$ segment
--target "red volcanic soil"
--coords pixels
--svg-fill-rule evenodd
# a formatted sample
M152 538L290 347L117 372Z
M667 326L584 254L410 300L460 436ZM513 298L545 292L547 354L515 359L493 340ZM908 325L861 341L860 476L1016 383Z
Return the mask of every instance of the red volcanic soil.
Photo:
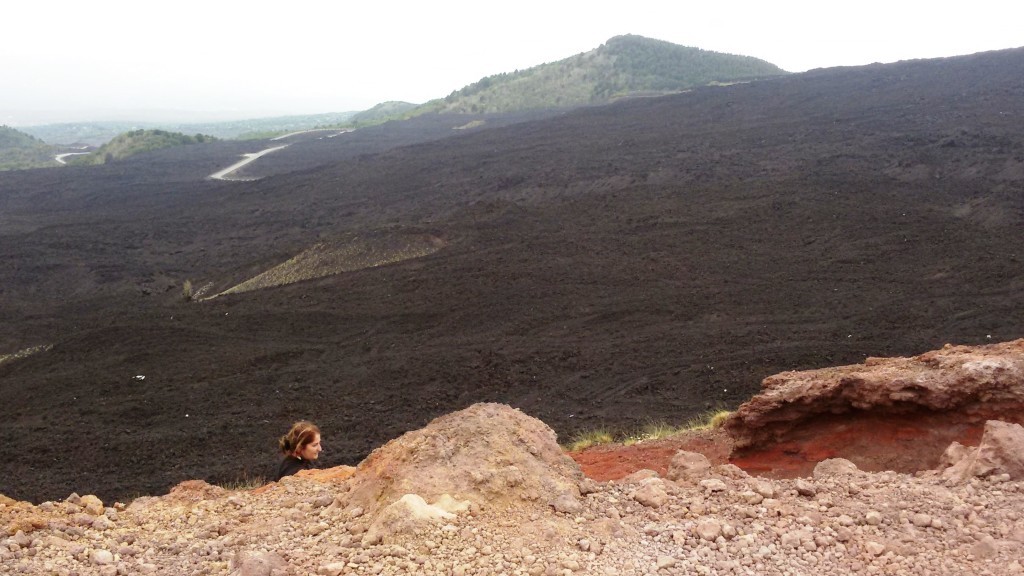
M682 433L670 438L643 442L627 446L618 444L596 446L583 450L568 453L579 465L586 476L598 481L618 480L640 470L654 470L664 477L673 455L680 450L702 453L715 465L728 463L732 445L731 438L721 430L708 430Z
M957 441L964 445L975 446L979 443L986 418L982 414L921 413L914 415L869 414L848 418L819 419L802 425L797 432L785 440L763 448L744 450L732 455L733 443L726 431L719 430L684 433L671 438L625 446L616 444L595 447L568 454L577 462L588 477L600 481L617 480L643 469L653 470L664 476L674 454L680 450L702 453L715 465L729 463L736 465L752 475L780 478L808 477L817 463L825 459L841 457L852 461L861 469L867 471L892 470L909 473L937 468L942 454L952 441ZM990 414L993 419L1009 420L1013 410Z
M507 403L548 424L562 437L597 427L629 429L651 420L677 423L716 407L734 408L757 392L763 378L778 372L860 362L869 356L907 356L953 343L972 344L1024 337L1024 49L959 58L835 69L530 117L429 117L363 129L333 138L303 137L245 167L245 182L210 181L206 177L270 143L222 142L154 152L104 166L0 172L0 356L43 345L48 350L0 365L0 494L38 502L89 491L108 501L165 491L185 479L221 481L271 473L277 462L276 441L296 419L313 419L323 429L324 466L355 464L376 447L445 413L479 402ZM184 281L215 293L280 264L320 242L392 233L436 236L446 247L428 256L284 286L198 302L182 298ZM477 119L487 121L473 130L451 130Z
M922 410L906 413L870 413L851 416L820 417L803 423L783 440L760 447L736 451L729 461L752 474L781 478L789 478L809 475L816 463L829 458L841 457L852 461L861 469L867 471L891 470L908 473L938 468L943 451L954 441L975 447L980 441L986 420L993 419L1020 423L1023 412L1020 406L1003 406L998 411L932 412Z

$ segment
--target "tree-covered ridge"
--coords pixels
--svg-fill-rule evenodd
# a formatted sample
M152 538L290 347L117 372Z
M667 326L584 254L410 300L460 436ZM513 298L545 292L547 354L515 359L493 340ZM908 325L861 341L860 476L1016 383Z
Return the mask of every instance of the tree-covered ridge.
M42 141L30 135L5 125L0 127L0 170L20 169L52 166L56 165L53 148Z
M121 159L141 153L175 146L188 145L216 141L214 137L201 134L191 135L157 129L137 129L119 135L90 154L70 159L68 164L98 164Z
M354 114L348 124L357 125L362 125L378 123L390 119L401 116L417 108L416 104L398 101L388 101L376 105L370 109Z
M737 82L785 74L779 67L753 57L731 55L678 45L634 35L614 37L598 48L557 62L545 64L525 70L489 76L446 97L423 105L416 112L448 112L473 113L506 112L528 109L572 106L603 103L628 95L670 93L715 83Z
M11 127L4 125L0 125L0 149L19 148L45 146L45 143L41 140Z

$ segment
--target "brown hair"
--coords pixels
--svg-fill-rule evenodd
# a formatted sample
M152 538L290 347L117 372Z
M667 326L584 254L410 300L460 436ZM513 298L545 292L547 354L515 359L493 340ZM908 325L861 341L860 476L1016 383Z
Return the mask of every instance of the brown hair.
M313 422L305 421L299 421L294 424L286 435L282 436L279 441L279 446L282 453L288 455L292 454L301 449L313 441L315 436L321 433L319 429Z

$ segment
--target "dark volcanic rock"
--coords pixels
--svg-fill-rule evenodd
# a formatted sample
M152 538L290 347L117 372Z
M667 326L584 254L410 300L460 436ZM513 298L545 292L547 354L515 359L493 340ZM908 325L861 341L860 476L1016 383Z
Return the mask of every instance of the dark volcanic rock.
M479 402L500 402L525 410L563 435L599 427L635 428L652 419L679 422L713 407L737 407L770 374L921 353L949 342L973 344L1024 337L1024 50L1011 50L958 58L828 70L560 113L535 121L491 119L469 130L470 118L429 118L407 126L386 125L329 138L310 134L246 167L247 182L210 182L206 177L270 142L227 142L152 153L98 167L3 172L0 184L0 355L41 350L0 366L0 461L0 493L31 500L61 499L74 490L91 491L107 501L166 490L186 478L219 481L270 473L277 460L276 439L297 418L312 418L324 430L324 465L355 464L374 448L445 413ZM320 242L389 232L430 234L445 245L430 256L202 302L184 300L183 285L222 290L287 261Z

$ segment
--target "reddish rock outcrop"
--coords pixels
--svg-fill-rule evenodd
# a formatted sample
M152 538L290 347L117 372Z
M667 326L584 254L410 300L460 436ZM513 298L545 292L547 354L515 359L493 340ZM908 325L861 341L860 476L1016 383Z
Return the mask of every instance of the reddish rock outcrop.
M506 405L482 403L435 419L424 428L407 433L372 452L357 468L347 484L348 492L338 496L338 504L349 510L359 509L361 515L372 516L408 494L416 494L431 504L447 497L456 501L501 508L509 505L530 502L545 506L561 497L578 498L583 475L578 466L558 446L555 433L542 422Z
M986 420L1024 423L1024 339L1002 343L975 347L951 345L910 358L868 358L863 364L796 372L786 372L764 379L762 392L741 406L724 425L736 444L731 461L749 471L785 477L809 474L816 462L833 457L847 458L864 470L893 470L907 472L936 468L946 447L954 441L977 446Z
M1021 425L997 421L990 421L985 424L983 436L978 447L972 450L954 442L943 455L943 460L952 465L942 473L943 478L950 482L963 482L971 478L1006 474L1006 480L1024 480L1024 429Z

